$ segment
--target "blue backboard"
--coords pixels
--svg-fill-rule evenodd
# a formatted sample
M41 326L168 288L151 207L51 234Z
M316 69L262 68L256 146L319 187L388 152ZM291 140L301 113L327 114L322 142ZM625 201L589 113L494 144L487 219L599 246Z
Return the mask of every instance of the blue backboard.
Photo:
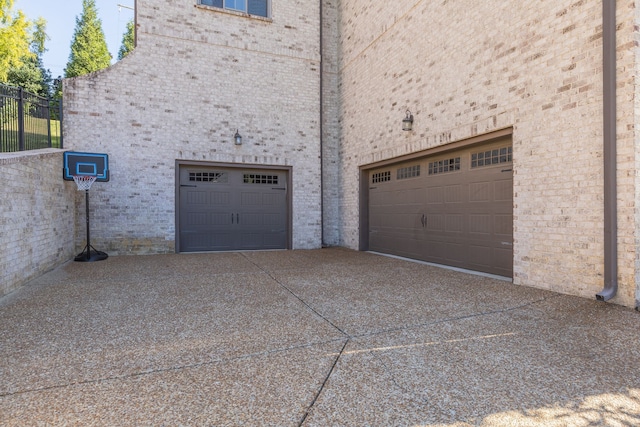
M63 176L63 180L73 180L73 176L96 176L96 182L105 182L109 181L108 155L101 153L92 153L68 151L63 153L64 157Z

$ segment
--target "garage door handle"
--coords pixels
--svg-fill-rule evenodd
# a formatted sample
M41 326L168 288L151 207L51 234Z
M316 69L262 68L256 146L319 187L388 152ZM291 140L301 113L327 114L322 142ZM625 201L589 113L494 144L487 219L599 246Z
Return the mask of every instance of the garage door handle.
M181 184L180 187L194 187L194 188L198 186L194 185L189 185Z
M422 227L424 228L426 223L426 218L425 214L422 214L421 223L422 223Z
M239 218L239 213L237 213L236 216L236 223L238 224L240 223Z

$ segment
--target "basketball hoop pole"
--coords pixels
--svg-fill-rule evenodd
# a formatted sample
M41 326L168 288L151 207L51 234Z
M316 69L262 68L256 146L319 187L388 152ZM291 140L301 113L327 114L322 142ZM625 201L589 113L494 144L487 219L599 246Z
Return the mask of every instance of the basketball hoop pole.
M69 181L73 180L76 183L78 191L85 190L86 224L86 245L83 251L74 258L75 261L99 261L108 258L108 254L96 250L91 246L90 237L90 219L89 196L89 190L93 183L97 181L102 182L109 182L108 154L104 153L96 153L65 151L63 154L63 179Z
M90 239L90 218L89 211L90 213L89 202L89 190L87 187L84 191L85 191L86 220L86 245L82 252L74 258L75 261L86 262L99 261L108 258L108 255L105 253L97 250L91 246Z

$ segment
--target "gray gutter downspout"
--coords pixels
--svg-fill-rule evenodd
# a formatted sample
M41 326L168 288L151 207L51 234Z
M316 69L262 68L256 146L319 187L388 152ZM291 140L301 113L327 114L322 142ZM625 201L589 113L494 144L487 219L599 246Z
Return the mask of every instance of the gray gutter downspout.
M604 289L596 295L598 301L607 301L616 295L618 286L617 278L618 274L617 243L617 185L616 174L617 170L616 147L616 126L617 122L616 111L616 0L603 0L603 108L604 112L603 139L604 183Z
M320 0L319 7L319 39L320 62L319 67L319 94L320 110L319 119L320 149L320 189L321 239L321 247L326 247L325 239L324 212L324 164L323 166L324 160L324 137L323 133L324 129L323 123L324 115L324 98L323 94L324 78L324 54L323 49L324 45L323 38L323 25L324 21L323 12L323 0Z

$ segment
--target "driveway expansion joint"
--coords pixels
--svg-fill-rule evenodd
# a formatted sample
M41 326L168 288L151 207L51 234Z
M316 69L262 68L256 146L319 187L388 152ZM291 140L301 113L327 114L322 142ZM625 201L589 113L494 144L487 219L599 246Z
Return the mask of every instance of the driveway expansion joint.
M303 425L324 389L335 368L345 349L349 343L351 339L347 339L344 344L340 351L337 355L331 367L318 391L300 421L297 427L301 427Z
M106 382L141 377L149 375L187 370L242 360L248 360L253 358L285 353L293 350L304 349L331 343L344 341L344 338L337 338L329 340L309 343L276 349L253 353L244 354L233 357L215 359L203 362L163 368L153 369L130 373L125 375L114 376L76 381L42 387L27 389L4 393L0 393L0 398L58 389L80 385L93 384L98 384ZM340 353L341 355L350 339L347 339Z
M346 337L350 338L349 334L348 334L343 330L326 317L316 310L308 303L301 297L284 284L268 271L261 266L250 259L245 253L241 253L244 258L258 268L264 273L269 276L272 280L284 289L290 294L298 300L314 314L322 319L327 323L337 330Z
M468 319L484 317L510 312L535 305L542 302L560 297L562 295L558 294L542 298L512 307L465 315L447 318L421 323L403 326L376 331L348 335L350 339L364 338L396 332L422 328L434 325L459 321Z

